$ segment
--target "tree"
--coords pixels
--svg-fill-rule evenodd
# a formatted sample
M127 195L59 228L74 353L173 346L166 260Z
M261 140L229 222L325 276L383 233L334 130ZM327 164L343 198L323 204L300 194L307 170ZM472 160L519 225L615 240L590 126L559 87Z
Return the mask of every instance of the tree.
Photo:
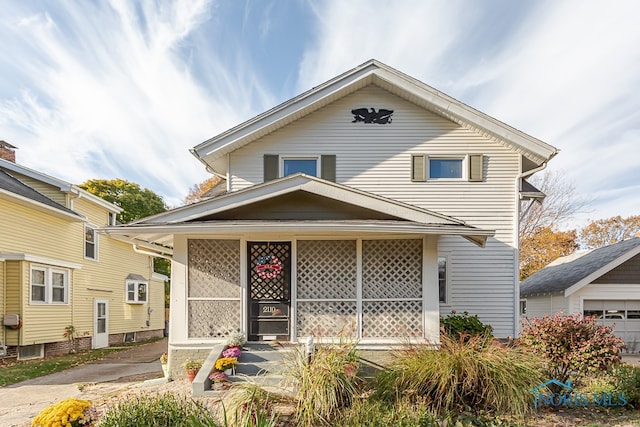
M550 228L546 227L539 230L533 235L522 238L520 244L520 279L523 280L544 267L551 262L560 257L569 255L575 252L578 248L576 230L564 231L554 231Z
M640 215L623 218L619 215L614 217L592 221L580 231L580 244L586 248L592 249L610 245L632 237L640 231Z
M211 197L222 193L225 189L218 188L223 181L220 177L216 176L212 176L204 181L192 187L189 193L186 197L184 201L185 205L195 203L207 197Z
M163 198L147 188L143 189L137 184L120 179L105 180L103 179L89 180L79 185L79 187L124 209L118 216L119 223L126 223L151 215L163 212L167 210Z
M524 279L559 257L569 255L578 249L576 230L559 231L561 227L577 213L582 211L589 203L589 201L576 195L575 189L572 184L563 178L564 171L557 171L553 172L545 172L532 178L528 181L546 195L543 201L522 201L519 232L520 246L520 278Z

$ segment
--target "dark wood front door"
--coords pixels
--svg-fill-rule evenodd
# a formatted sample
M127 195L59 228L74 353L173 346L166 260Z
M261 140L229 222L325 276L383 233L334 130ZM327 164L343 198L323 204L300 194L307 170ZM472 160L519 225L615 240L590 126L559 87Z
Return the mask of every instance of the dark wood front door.
M253 341L288 340L290 335L290 322L291 256L291 242L248 242L248 250L249 316L249 327L248 340Z

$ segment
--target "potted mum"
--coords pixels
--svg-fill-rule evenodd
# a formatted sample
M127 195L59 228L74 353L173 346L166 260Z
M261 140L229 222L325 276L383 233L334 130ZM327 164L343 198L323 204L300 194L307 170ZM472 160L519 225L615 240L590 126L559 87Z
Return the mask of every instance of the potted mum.
M241 347L246 343L246 339L245 334L241 332L237 332L228 338L227 342L227 346L230 347L236 347L240 348Z
M93 426L98 419L98 413L91 400L87 400L74 398L70 398L58 402L49 406L42 410L32 422L32 427L51 427L56 426L87 427Z
M168 377L168 356L166 352L163 352L160 358L161 365L164 375L165 378Z
M193 382L193 381L199 370L203 364L203 360L199 359L187 359L183 365L185 369L189 382Z
M216 360L214 368L218 371L226 372L227 375L231 374L235 368L237 364L237 358L231 357L221 357Z
M229 377L228 376L225 372L219 371L214 371L209 375L209 379L212 382L211 387L214 390L219 390L224 388L225 384L225 383L229 381Z

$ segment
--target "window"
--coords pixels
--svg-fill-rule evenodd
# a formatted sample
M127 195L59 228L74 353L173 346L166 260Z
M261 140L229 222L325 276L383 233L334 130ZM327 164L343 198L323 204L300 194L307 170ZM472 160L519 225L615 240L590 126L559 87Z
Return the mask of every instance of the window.
M447 257L438 257L438 271L439 293L439 300L442 304L447 302Z
M33 344L35 345L19 346L17 350L17 356L18 360L24 360L40 358L44 357L44 344Z
M318 159L314 157L315 158L282 158L282 176L286 176L301 172L311 176L318 176L317 164L318 166Z
M429 158L429 179L463 179L463 158Z
M86 225L85 228L85 258L92 259L97 259L97 235L95 230L93 227Z
M146 282L135 280L127 280L126 285L126 302L134 304L138 303L139 304L146 303L147 299L148 283Z
M527 301L526 299L522 299L519 301L520 311L520 315L522 316L526 316L527 312Z
M117 225L117 217L115 213L111 212L109 212L108 215L108 225L113 226Z
M31 303L56 304L64 304L68 303L69 275L69 271L67 270L43 267L34 265L31 269L31 295L30 299Z

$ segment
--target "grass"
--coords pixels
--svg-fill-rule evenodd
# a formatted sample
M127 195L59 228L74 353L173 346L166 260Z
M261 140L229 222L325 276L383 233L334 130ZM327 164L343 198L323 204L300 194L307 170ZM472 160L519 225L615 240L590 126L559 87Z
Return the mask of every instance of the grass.
M140 345L156 341L155 339L142 342L134 343L128 343L120 347L116 347L85 351L73 354L48 357L44 359L38 359L22 361L13 361L0 365L0 386L6 386L18 383L27 380L63 371L70 368L81 365L94 360L98 360L109 354L120 351L135 345Z

